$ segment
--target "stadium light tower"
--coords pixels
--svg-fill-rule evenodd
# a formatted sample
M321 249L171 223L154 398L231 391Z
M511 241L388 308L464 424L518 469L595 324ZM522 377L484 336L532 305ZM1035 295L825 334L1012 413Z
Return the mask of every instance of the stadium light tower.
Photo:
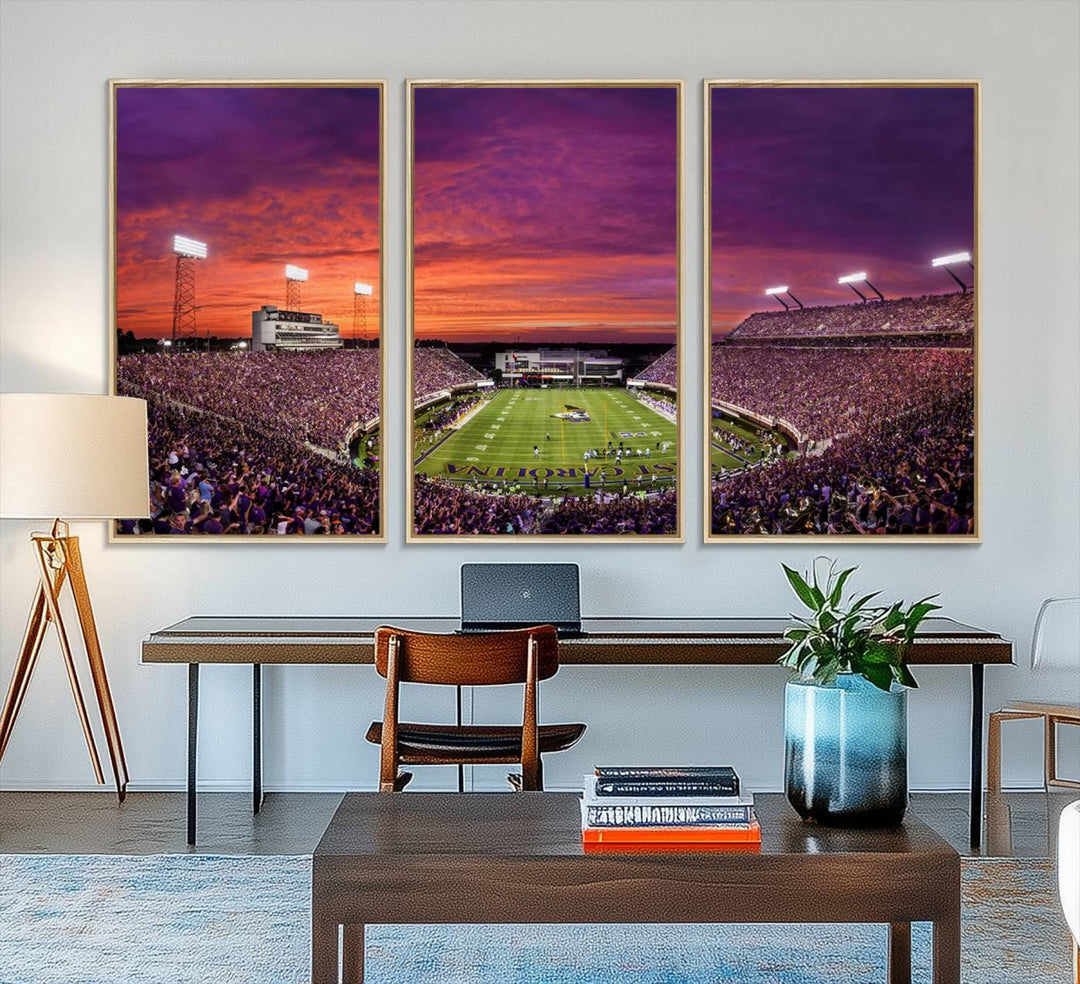
M195 273L196 260L207 258L208 252L206 244L184 236L174 235L172 251L177 257L171 343L190 338L196 337Z
M974 267L970 252L965 251L932 259L932 267L942 267L961 288L963 294L966 294L972 285L967 284L951 269L952 265L966 263L973 271Z
M790 305L786 303L781 295L786 294L800 309L805 306L793 295L788 286L781 286L766 289L765 294L776 298L786 310L790 310Z
M308 280L308 270L290 264L285 267L286 293L286 310L291 311L301 311L301 297L300 284Z
M365 342L367 342L367 325L366 298L374 293L372 285L361 282L354 282L352 332L354 339L362 329Z
M847 284L860 299L864 304L869 299L854 285L857 283L862 283L876 294L879 300L884 301L884 296L867 278L868 276L866 272L860 272L840 277L837 284Z

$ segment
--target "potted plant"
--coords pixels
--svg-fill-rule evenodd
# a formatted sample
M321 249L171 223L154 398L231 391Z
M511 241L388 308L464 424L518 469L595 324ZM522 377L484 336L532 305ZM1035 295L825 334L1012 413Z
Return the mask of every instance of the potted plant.
M788 581L809 614L792 616L793 624L783 633L791 645L777 662L796 671L785 690L785 784L789 802L804 819L832 825L878 826L900 823L907 807L907 691L918 686L904 660L921 622L940 606L932 603L933 595L906 607L902 601L886 606L872 605L880 592L844 599L844 588L856 567L838 571L832 561L823 580L819 577L819 562L828 558L817 558L805 576L782 564Z

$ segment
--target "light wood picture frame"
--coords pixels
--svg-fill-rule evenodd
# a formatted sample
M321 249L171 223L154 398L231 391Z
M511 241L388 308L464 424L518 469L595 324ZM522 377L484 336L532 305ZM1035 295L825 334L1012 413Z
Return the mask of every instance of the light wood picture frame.
M138 543L386 543L386 448L380 439L385 401L385 224L386 84L384 80L317 79L116 80L109 80L109 214L110 392L148 399L150 428L149 517L119 518L110 524L109 542Z
M683 543L681 390L683 85L679 80L430 80L407 82L407 390L410 410L406 542L592 542Z
M980 82L972 80L713 80L703 83L704 181L704 529L706 542L804 542L810 537L853 543L981 543L979 376L979 262Z

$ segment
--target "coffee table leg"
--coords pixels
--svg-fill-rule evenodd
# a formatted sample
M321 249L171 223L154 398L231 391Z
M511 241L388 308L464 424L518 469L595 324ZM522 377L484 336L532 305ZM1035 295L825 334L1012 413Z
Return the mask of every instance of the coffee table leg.
M362 924L345 924L343 931L342 956L343 984L363 984L365 948L364 928Z
M338 984L338 945L339 927L337 923L326 919L320 911L313 907L312 924L311 975L312 984Z
M911 978L911 936L910 923L889 923L888 954L888 984L910 984Z
M960 984L961 970L960 914L958 910L952 917L933 922L933 984Z

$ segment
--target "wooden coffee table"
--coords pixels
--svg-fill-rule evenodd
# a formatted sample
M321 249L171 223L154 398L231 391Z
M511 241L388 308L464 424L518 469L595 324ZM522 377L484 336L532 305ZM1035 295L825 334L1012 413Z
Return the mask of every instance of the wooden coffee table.
M848 830L804 825L778 793L756 797L763 833L762 851L583 852L578 797L570 793L347 793L314 853L312 880L312 984L338 984L340 956L345 984L363 981L365 924L514 923L723 923L794 922L883 923L889 924L889 983L906 984L910 979L910 922L933 922L933 981L937 984L960 984L960 864L957 852L920 821L912 817L898 829Z

